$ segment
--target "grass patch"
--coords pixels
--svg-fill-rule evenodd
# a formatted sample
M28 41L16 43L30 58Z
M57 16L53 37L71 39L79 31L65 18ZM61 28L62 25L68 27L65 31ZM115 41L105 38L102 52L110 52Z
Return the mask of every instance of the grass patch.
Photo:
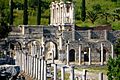
M107 73L107 66L93 66L91 67L83 68L77 67L74 69L81 71L84 69L85 69L89 72L95 73L104 72L102 73L106 75Z

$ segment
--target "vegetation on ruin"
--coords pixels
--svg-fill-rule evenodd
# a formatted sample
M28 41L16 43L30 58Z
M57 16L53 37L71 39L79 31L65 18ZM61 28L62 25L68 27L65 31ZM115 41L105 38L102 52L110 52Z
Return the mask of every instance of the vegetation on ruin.
M112 59L110 56L110 59L108 61L107 67L108 65L108 70L107 77L108 75L108 80L119 80L120 78L120 54L119 56Z
M107 67L108 73L107 71L108 80L119 80L120 78L120 40L119 38L114 46L114 52L117 56L112 59L110 56L109 59L107 63Z
M114 51L117 56L119 56L120 54L120 38L119 38L114 46Z

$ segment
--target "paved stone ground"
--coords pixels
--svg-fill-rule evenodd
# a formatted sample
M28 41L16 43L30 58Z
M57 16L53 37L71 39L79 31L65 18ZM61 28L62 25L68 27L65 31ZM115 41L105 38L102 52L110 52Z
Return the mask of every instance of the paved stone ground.
M99 73L96 73L90 72L88 70L87 75L87 79L90 80L98 80L99 78ZM74 73L75 71L75 76L81 78L82 78L82 71L76 70L75 68ZM65 65L65 64L60 61L57 61L56 59L55 63L60 63L58 64L58 68L59 68ZM87 69L88 65L82 65L80 66L76 66L78 67ZM103 80L108 80L107 77L107 75L103 75ZM68 72L70 71L68 67L65 71L68 73L70 73ZM93 66L101 66L98 64L96 65L90 65ZM72 63L72 65L73 65L73 64Z
M24 72L19 72L21 73L17 76L21 76L25 77L25 80L35 80L33 78L28 75Z

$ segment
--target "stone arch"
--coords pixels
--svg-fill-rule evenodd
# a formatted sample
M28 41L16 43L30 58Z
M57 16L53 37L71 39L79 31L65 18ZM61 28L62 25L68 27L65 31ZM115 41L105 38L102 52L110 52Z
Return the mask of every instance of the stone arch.
M69 61L71 62L75 61L75 51L76 50L72 49L70 50L69 51Z
M8 41L6 46L8 46L9 47L11 43L12 45L18 43L19 46L22 51L22 45L23 47L22 42L15 40L11 40L9 41Z
M52 43L53 43L55 47L54 54L54 59L58 59L58 50L57 43L55 41L51 40L46 40L44 44L45 49L45 53L44 51L45 57L46 57L52 54L54 52L49 50L48 51L47 44L51 42Z
M8 55L14 59L15 59L16 55L17 55L16 51L22 51L23 47L23 46L22 42L15 40L12 40L8 41L6 45L7 47L7 55Z
M41 45L39 41L37 40L31 40L29 41L25 44L25 45L27 49L29 54L33 55L31 50L33 49L32 47L34 46L34 49L37 49L33 51L35 51L35 52L37 56L40 52Z
M35 40L31 40L27 42L26 45L27 46L29 45L27 44L34 42L35 41L40 45L41 45L40 42L41 41Z

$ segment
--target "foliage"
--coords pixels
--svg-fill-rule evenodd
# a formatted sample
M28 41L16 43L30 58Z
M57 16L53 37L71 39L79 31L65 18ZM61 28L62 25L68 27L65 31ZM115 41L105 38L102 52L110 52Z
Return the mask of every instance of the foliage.
M8 26L9 22L9 4L6 2L10 2L7 0L1 0L0 5L0 39L6 37L10 31L10 27Z
M94 24L95 21L98 17L97 12L93 11L88 11L87 14L88 17L93 24Z
M86 18L86 11L85 0L82 0L81 13L81 20L84 22Z
M107 76L108 74L108 80L119 80L120 78L120 67L119 69L120 65L120 40L119 38L114 46L114 50L117 55L116 57L112 59L111 57L109 58L107 66L108 66L108 71Z
M101 10L101 5L99 4L94 4L92 7L94 11L98 12L99 13L102 9Z
M112 27L114 30L120 30L120 21L115 21L117 22L113 22Z
M119 54L120 56L120 40L119 38L114 46L114 50L118 57Z
M120 67L119 69L120 65L120 56L117 57L112 59L111 56L109 59L107 64L108 68L108 73L107 71L108 79L109 80L119 80L120 78Z
M14 8L13 4L13 0L10 0L10 25L13 25L13 8Z
M38 0L38 4L37 17L37 25L40 25L41 19L41 0Z
M27 0L24 0L24 11L23 20L23 24L26 25L28 24L28 13L27 8L28 10Z

